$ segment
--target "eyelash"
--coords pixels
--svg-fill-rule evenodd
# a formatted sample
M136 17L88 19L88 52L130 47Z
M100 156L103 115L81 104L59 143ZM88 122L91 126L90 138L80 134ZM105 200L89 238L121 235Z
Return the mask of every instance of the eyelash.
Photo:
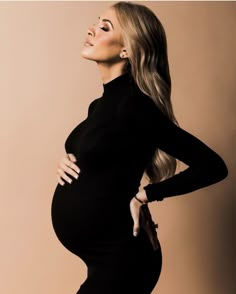
M98 27L104 31L108 31L108 29L101 25L101 26Z

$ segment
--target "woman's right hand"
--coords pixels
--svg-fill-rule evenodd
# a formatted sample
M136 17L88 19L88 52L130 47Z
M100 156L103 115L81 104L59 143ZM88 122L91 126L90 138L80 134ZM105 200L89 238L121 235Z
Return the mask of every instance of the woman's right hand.
M66 180L70 184L72 183L72 179L66 174L68 174L72 176L77 180L80 172L80 168L73 162L76 162L77 161L75 156L73 154L69 153L68 153L60 159L57 169L57 178L60 185L64 185Z

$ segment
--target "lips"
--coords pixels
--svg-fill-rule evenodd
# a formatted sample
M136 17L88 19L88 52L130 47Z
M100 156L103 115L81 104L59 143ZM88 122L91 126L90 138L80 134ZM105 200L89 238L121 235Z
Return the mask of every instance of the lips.
M90 39L86 39L84 45L89 46L95 46L88 40Z

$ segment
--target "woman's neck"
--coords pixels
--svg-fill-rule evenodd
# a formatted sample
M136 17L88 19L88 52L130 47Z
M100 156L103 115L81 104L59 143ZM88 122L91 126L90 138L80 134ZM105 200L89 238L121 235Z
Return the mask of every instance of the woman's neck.
M124 65L118 64L113 64L112 66L106 65L108 64L97 63L98 67L101 77L103 84L104 84L108 83L124 73L124 69L123 71Z

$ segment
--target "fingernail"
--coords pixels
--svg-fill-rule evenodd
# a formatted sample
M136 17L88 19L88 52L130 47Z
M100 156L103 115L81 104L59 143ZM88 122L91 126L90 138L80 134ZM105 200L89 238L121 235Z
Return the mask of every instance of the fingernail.
M135 232L132 234L136 237L138 235L137 232Z
M77 175L75 175L75 177L77 180L79 176Z

